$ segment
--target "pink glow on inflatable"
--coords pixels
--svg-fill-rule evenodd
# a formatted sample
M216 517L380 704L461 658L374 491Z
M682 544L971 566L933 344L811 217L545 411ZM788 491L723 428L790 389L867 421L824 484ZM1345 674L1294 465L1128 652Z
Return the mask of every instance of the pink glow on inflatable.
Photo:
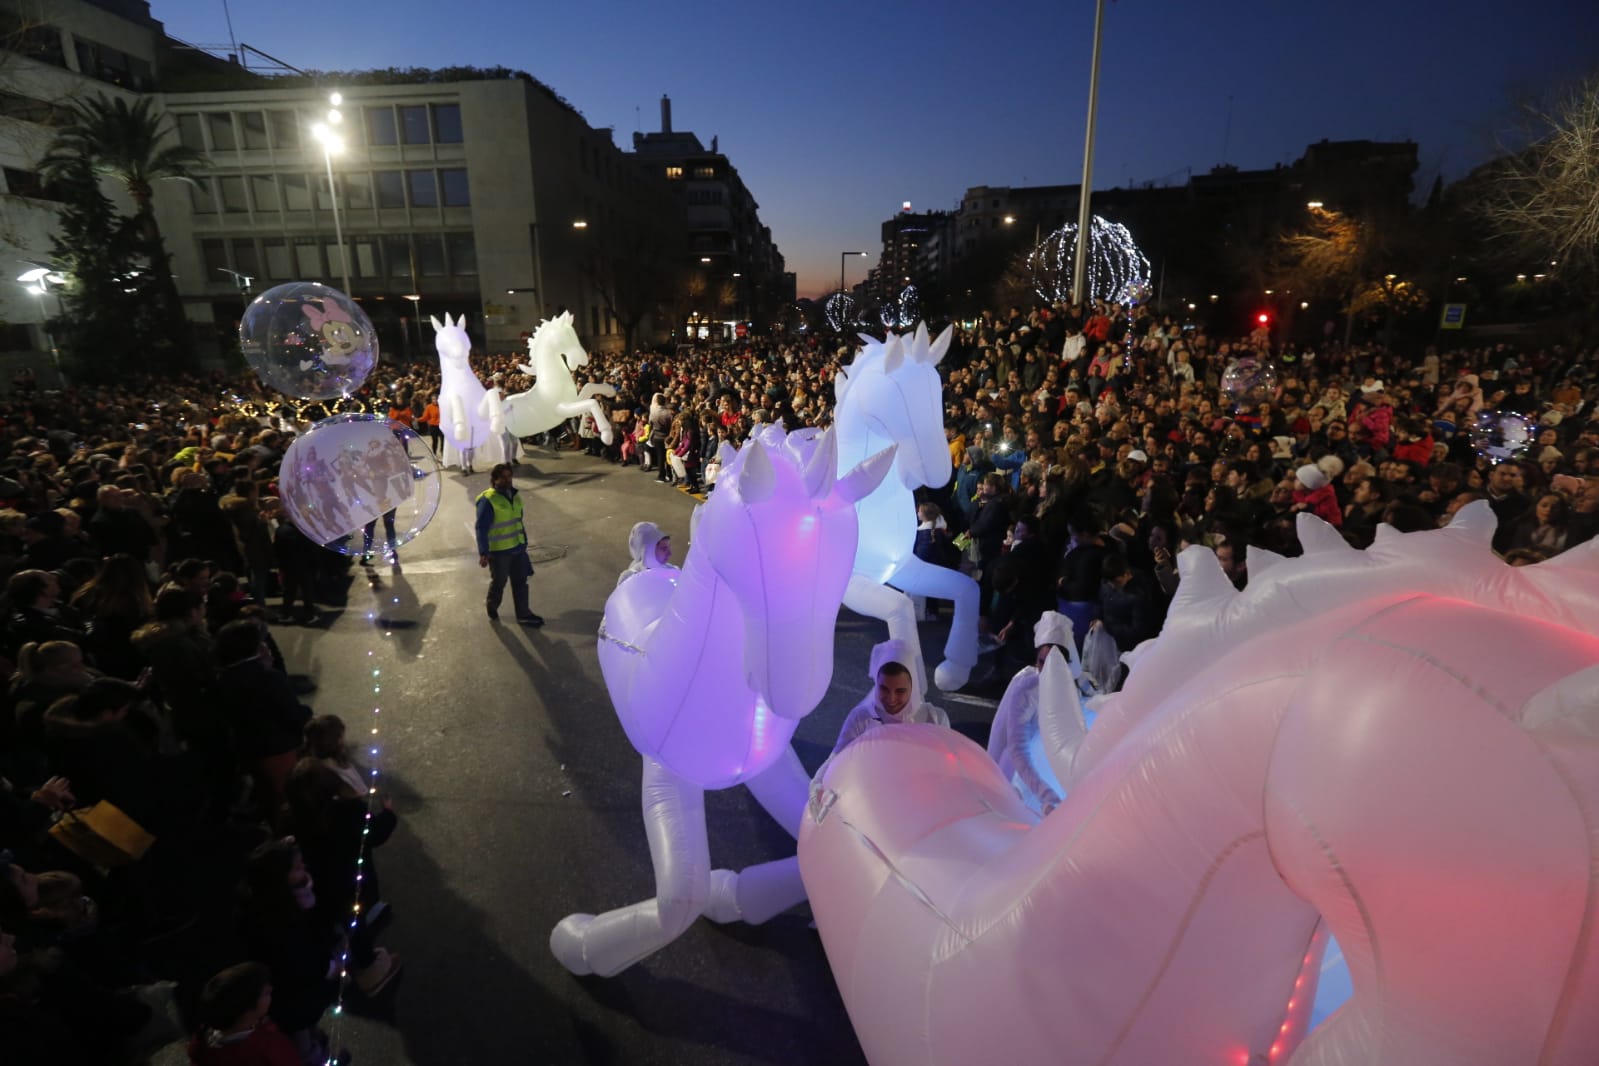
M1599 549L1591 543L1535 567L1510 568L1491 554L1492 512L1474 503L1448 529L1401 536L1388 529L1368 552L1354 551L1318 519L1300 516L1301 560L1251 554L1252 584L1237 594L1207 550L1191 547L1181 558L1182 583L1165 632L1136 651L1125 690L1107 698L1075 758L1064 802L1042 821L1025 807L985 753L956 733L919 726L873 732L834 758L815 782L800 841L800 863L825 948L862 1045L873 1064L1058 1063L1196 1063L1310 1066L1584 1066L1599 1061L1599 877ZM1353 979L1353 998L1307 1038L1309 1010L1327 932L1339 941Z

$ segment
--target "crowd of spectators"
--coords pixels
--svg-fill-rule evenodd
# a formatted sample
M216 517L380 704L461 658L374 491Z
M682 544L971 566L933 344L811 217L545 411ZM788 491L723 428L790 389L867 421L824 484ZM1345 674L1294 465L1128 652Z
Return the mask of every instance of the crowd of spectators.
M375 943L385 916L370 858L356 898L355 858L394 829L394 813L370 797L344 745L336 707L315 713L311 681L287 673L273 627L321 624L324 608L340 603L353 563L310 542L287 519L277 497L277 468L294 433L326 410L272 399L248 379L217 376L44 391L22 374L0 406L0 670L11 679L0 723L0 1013L8 1061L135 1062L179 1007L196 1063L320 1061L328 1053L317 1026L348 967L351 995L381 996L402 962ZM1211 549L1236 585L1246 585L1251 549L1297 555L1296 515L1309 511L1363 549L1383 522L1404 531L1438 527L1471 500L1486 499L1500 522L1493 544L1511 566L1536 562L1587 541L1599 530L1599 381L1586 350L1499 345L1404 355L1379 345L1315 348L1275 344L1267 331L1231 339L1150 310L1059 306L993 311L957 324L941 369L953 478L918 495L918 555L976 576L992 640L1030 661L1032 622L1048 608L1072 617L1079 641L1097 623L1124 649L1157 633L1178 580L1174 557L1189 544ZM544 444L583 450L694 491L713 491L718 446L741 443L759 424L828 425L835 377L855 348L836 337L800 336L746 345L600 354L577 376L611 383L609 444L588 417L550 434ZM436 365L383 365L351 403L437 436ZM1495 464L1472 440L1480 412L1519 412L1534 438L1517 456ZM474 359L483 382L512 394L530 386L515 354ZM138 833L98 827L99 851L83 845L85 811L117 810ZM1225 370L1244 356L1274 365L1276 375L1237 382ZM189 931L200 921L208 931L201 951ZM230 936L212 936L220 909Z

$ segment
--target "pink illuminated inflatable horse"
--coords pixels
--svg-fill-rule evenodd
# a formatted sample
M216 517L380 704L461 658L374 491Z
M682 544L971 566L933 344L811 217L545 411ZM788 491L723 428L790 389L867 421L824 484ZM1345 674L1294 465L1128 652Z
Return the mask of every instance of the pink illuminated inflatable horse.
M1165 632L1136 651L1125 690L1109 698L1076 757L1066 800L1042 821L1024 807L982 750L953 732L913 725L866 735L826 766L814 786L800 840L801 869L831 966L869 1060L886 1064L1211 1064L1215 1066L1585 1066L1599 1061L1599 587L1599 544L1588 544L1535 567L1510 568L1489 551L1494 518L1482 502L1464 509L1450 528L1401 536L1386 528L1370 551L1355 551L1319 519L1300 516L1303 559L1251 553L1251 585L1239 594L1202 547L1182 554L1182 583ZM1353 980L1353 997L1321 1027L1305 1035L1326 931L1341 943Z

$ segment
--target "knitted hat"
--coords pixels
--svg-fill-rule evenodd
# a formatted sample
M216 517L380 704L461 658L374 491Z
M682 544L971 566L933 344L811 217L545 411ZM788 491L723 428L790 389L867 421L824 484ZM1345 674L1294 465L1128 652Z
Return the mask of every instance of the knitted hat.
M1323 457L1315 464L1326 476L1329 481L1335 479L1343 474L1345 470L1345 464L1338 456L1329 454Z
M1308 464L1297 468L1296 473L1296 478L1305 488L1313 491L1326 486L1329 480L1327 476L1318 466Z

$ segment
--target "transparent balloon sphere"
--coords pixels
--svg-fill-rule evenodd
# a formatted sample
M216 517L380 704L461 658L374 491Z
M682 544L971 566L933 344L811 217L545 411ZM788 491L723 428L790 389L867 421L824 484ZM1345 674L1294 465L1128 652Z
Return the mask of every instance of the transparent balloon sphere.
M1470 430L1470 439L1476 453L1496 464L1509 459L1532 444L1536 430L1532 420L1517 412L1493 410L1480 412Z
M1270 361L1249 357L1235 359L1225 368L1221 380L1221 390L1236 402L1248 398L1258 389L1265 393L1271 393L1277 386L1277 370Z
M247 308L240 325L240 346L245 359L264 384L294 398L321 400L351 395L358 390L378 361L378 341L371 322L359 306L342 292L315 282L295 282L274 287L260 295Z
M440 466L427 443L406 425L373 415L350 413L322 419L291 444L280 469L280 496L290 519L308 538L340 554L357 555L366 552L391 560L397 550L418 536L436 514L441 494Z

